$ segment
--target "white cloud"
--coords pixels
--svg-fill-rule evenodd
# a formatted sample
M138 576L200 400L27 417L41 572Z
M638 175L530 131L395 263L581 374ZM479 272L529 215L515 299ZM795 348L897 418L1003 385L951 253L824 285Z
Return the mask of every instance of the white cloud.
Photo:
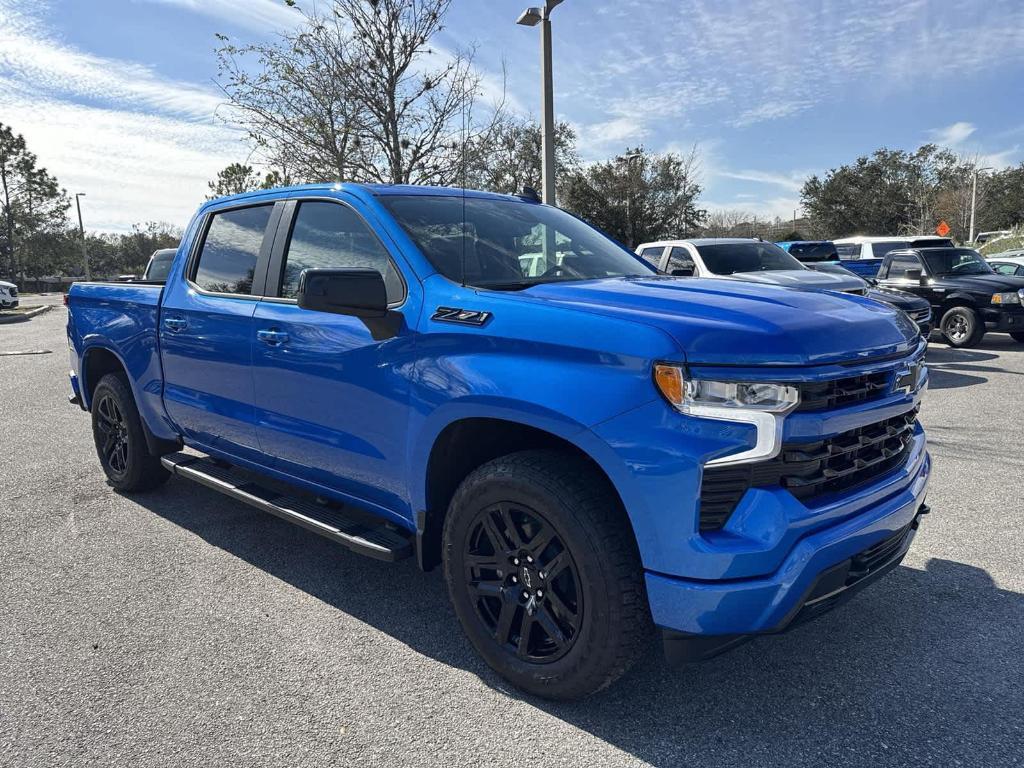
M787 174L752 170L744 170L740 171L718 171L718 176L745 181L779 186L789 191L797 192L801 189L808 174L797 172Z
M220 99L209 89L163 77L150 68L132 62L84 53L55 39L36 18L20 12L20 6L0 0L0 111L3 121L25 137L31 150L69 192L86 192L82 213L89 229L125 230L138 221L159 220L183 225L207 191L206 183L227 163L245 158L246 150L236 133L213 118Z
M96 56L79 51L60 42L46 33L38 21L15 10L15 5L0 1L0 71L7 80L27 84L34 92L110 104L119 104L142 110L177 114L193 119L211 119L221 99L212 89L161 77L148 67L123 60Z
M928 131L931 139L934 143L944 147L955 148L959 146L971 136L976 130L976 126L970 122L960 121L942 128L934 129Z
M233 25L259 32L282 31L295 27L301 20L301 14L298 8L286 6L281 0L134 0L138 2L175 6L188 11L205 15Z

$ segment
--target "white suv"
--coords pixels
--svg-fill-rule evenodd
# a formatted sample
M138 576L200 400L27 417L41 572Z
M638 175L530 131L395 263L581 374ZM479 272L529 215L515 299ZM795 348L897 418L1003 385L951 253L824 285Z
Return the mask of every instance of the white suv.
M4 281L0 281L0 309L11 309L17 307L19 304L18 291L16 286L12 283Z

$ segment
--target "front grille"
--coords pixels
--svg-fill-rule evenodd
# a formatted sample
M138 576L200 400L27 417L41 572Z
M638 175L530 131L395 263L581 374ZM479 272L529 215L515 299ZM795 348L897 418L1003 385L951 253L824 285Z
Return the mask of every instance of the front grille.
M802 502L811 503L828 494L850 490L867 483L905 463L909 454L917 418L917 408L903 414L823 440L809 443L786 443L776 459L731 467L712 467L704 470L701 489L700 531L720 530L747 490L754 487L783 487Z
M912 311L907 313L912 319L914 322L919 324L923 322L927 322L931 320L931 307Z
M871 400L884 395L889 390L891 372L889 370L820 382L804 382L797 385L800 393L800 402L796 409L797 412L824 410Z

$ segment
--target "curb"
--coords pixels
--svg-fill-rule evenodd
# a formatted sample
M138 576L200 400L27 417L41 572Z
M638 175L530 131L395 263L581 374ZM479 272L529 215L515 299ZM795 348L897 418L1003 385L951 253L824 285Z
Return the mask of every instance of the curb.
M5 317L0 315L0 325L27 321L29 319L52 309L53 305L43 305L24 313Z

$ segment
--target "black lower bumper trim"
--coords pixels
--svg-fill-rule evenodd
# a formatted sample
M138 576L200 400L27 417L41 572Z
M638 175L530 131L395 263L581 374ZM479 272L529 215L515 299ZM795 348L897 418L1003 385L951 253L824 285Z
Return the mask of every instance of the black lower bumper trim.
M820 573L797 606L773 629L755 634L709 635L697 635L663 629L662 636L665 657L670 666L707 660L728 651L761 634L778 634L817 618L851 598L863 589L897 567L908 552L907 540L919 526L920 517L930 512L929 505L922 503L912 522L897 532L854 556L831 567Z

